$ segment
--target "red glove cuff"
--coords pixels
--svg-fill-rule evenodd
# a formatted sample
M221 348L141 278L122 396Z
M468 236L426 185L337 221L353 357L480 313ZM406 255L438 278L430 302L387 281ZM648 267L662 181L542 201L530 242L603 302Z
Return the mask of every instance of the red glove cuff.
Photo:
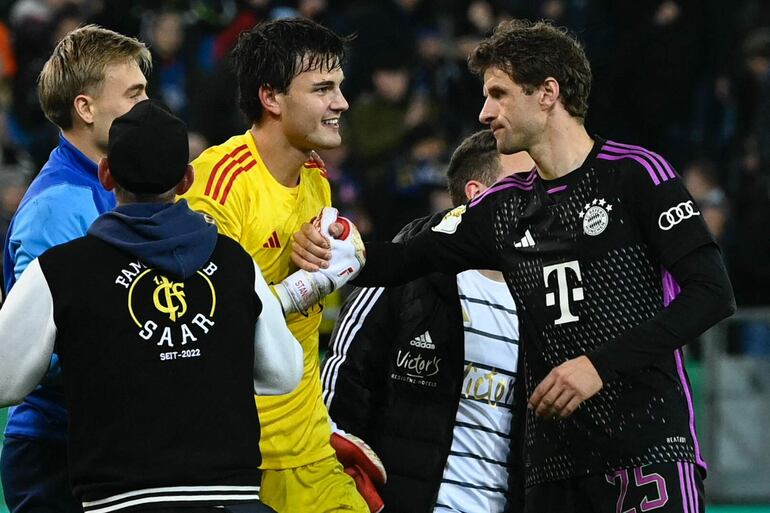
M359 466L374 483L379 486L384 485L387 480L387 474L381 461L374 451L362 440L350 434L343 434L335 432L331 436L330 442L336 453L338 460L347 468L355 465Z
M358 464L351 467L346 467L345 472L352 477L356 485L357 490L367 504L371 513L380 513L384 508L384 502L380 496L375 485L364 470Z

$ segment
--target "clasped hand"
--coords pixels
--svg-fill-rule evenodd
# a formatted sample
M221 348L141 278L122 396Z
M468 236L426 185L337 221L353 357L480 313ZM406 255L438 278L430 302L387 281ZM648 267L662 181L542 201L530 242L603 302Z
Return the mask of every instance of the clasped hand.
M344 233L344 224L337 222L338 214L336 209L326 207L313 223L304 223L298 232L294 234L292 248L292 261L301 269L311 272L315 272L322 269L326 270L330 268L332 257L332 241L338 240ZM326 235L319 228L321 219L327 227ZM354 230L354 225L346 220ZM356 228L355 235L359 234Z

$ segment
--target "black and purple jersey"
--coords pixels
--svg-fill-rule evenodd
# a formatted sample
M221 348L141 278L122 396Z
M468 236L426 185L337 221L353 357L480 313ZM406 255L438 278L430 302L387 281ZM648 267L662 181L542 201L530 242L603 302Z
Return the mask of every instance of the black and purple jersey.
M379 258L375 246L369 252L369 259L357 283L386 285L384 267L400 266L400 275L429 270L454 273L469 268L502 270L518 307L521 322L527 397L554 366L587 354L604 380L603 389L566 420L547 420L528 415L525 445L527 485L662 462L690 462L705 467L696 438L691 394L680 348L688 339L661 349L659 340L634 340L633 351L625 347L636 329L660 313L677 294L677 285L667 271L683 257L700 248L714 243L693 201L669 163L659 155L639 147L599 139L581 167L557 180L545 181L534 171L504 178L467 205L452 210L428 232L408 244L406 259Z

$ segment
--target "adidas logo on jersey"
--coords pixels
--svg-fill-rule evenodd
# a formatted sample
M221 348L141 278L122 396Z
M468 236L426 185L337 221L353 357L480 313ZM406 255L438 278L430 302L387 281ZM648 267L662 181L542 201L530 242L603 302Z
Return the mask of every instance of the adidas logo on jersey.
M434 345L430 336L428 332L425 333L417 337L410 341L410 345L416 347L424 349L435 349L435 345Z
M535 246L535 242L528 228L520 241L515 243L514 246L517 248L526 248Z
M265 248L281 248L281 245L277 234L276 231L273 231L272 234L268 240L264 243L262 247Z

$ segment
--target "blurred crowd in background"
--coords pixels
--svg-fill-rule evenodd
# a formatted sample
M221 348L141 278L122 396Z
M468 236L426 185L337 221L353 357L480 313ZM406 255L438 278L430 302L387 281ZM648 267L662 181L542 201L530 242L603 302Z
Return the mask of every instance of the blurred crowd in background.
M499 20L511 17L550 19L570 29L584 43L595 74L587 124L590 133L647 147L667 157L683 176L713 234L722 245L740 307L770 305L770 11L770 1L755 0L687 0L297 0L293 1L243 0L115 1L106 0L0 0L0 225L3 233L26 187L57 143L57 129L41 114L36 95L36 78L56 42L71 29L90 22L142 39L151 49L155 66L149 80L149 95L166 103L189 124L192 156L248 128L237 107L237 92L227 58L240 32L263 20L299 16L312 18L343 34L355 34L343 89L351 108L342 118L344 146L322 154L329 172L337 206L355 221L367 239L389 239L409 220L450 206L443 173L450 154L462 138L481 128L477 118L483 102L481 81L467 71L466 57L479 40L489 35ZM745 327L737 342L743 350L770 355L770 327L761 323Z

